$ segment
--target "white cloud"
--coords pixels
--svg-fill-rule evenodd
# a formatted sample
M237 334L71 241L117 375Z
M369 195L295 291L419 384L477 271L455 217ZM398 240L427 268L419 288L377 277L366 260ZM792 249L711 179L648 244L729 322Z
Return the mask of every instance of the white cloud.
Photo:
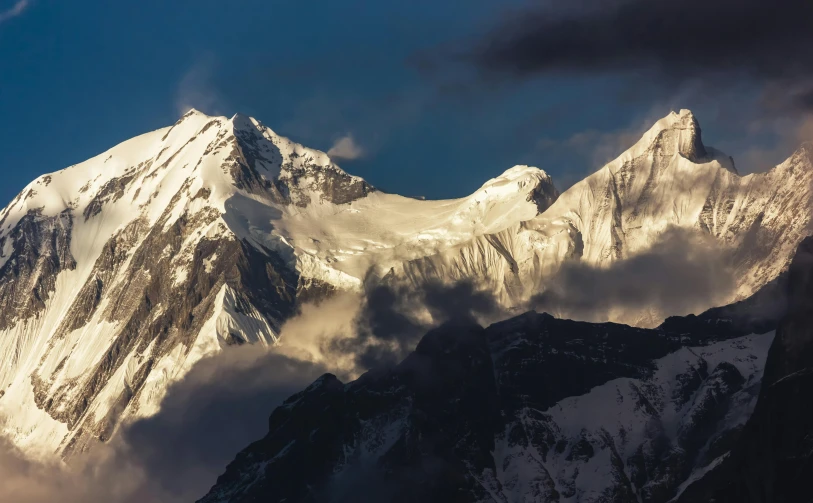
M30 6L30 0L18 0L12 7L4 11L0 11L0 23L7 21L20 15Z
M175 97L175 106L177 115L181 116L193 108L210 115L225 115L224 111L223 100L211 84L211 80L215 69L215 60L211 57L204 57L186 71L178 84Z
M339 159L350 160L358 159L364 155L364 149L356 142L351 134L347 134L336 141L327 153L330 157Z

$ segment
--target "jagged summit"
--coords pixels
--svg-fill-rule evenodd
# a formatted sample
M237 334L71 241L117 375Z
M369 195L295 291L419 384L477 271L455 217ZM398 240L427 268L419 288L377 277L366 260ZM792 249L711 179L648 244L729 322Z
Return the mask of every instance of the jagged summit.
M692 113L688 110L682 110L677 114L674 113L670 114L670 119L674 114L676 117L669 130L676 132L678 136L677 141L679 153L691 161L697 163L707 158L707 152L705 146L703 145L700 125ZM668 145L669 139L663 142Z
M726 156L713 149L709 151L703 143L701 129L699 123L691 111L684 109L679 112L672 112L658 121L647 131L643 134L640 140L607 166L611 169L637 158L644 156L653 156L663 159L669 159L678 155L695 164L701 164L722 158L721 165L726 167L730 164Z
M193 107L191 107L179 118L177 122L180 122L187 118L195 116L211 117L209 115Z

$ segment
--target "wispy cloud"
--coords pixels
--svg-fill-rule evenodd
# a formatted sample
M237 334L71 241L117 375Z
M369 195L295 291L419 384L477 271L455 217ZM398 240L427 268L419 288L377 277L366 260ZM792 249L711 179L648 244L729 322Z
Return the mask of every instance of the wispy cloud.
M640 326L657 326L667 314L682 315L703 312L708 306L724 305L736 288L730 253L720 248L719 242L709 236L695 235L690 230L670 226L658 238L649 249L614 262L609 268L594 267L579 261L565 262L556 275L546 282L546 289L532 298L528 306L540 312L547 312L557 317L596 322L612 321Z
M175 93L175 107L177 115L181 116L191 109L195 108L209 115L225 115L225 109L222 98L211 83L216 64L212 57L204 57L188 69L179 82Z
M0 12L0 23L7 21L20 15L30 6L30 0L18 0L12 7L6 10Z
M348 134L336 140L332 147L327 152L330 157L339 159L350 160L358 159L364 155L364 150L355 140L351 134Z

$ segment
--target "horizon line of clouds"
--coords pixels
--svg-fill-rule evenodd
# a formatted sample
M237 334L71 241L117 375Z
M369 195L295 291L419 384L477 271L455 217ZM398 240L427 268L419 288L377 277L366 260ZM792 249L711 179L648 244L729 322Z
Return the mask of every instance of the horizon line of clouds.
M466 321L485 326L518 313L508 313L491 291L475 282L463 280L449 284L430 281L425 283L377 282L368 284L363 292L340 295L320 302L303 305L300 313L281 327L281 345L265 349L250 345L234 346L196 363L184 378L170 386L157 414L122 426L110 443L100 444L70 466L43 464L29 460L0 437L0 466L8 481L0 486L0 500L34 503L59 500L68 503L115 501L119 503L153 502L180 503L202 497L238 452L267 433L267 420L273 409L328 371L336 374L345 383L372 368L391 368L406 358L429 330L445 322ZM618 262L608 269L598 269L575 263L564 268L554 278L549 289L531 299L525 309L540 309L565 317L603 322L617 309L637 310L651 304L671 313L690 312L699 305L705 308L731 289L733 277L718 249L701 240L686 240L688 231L677 229L664 233L649 251ZM577 286L588 283L595 286L589 292Z
M19 16L31 5L31 0L18 0L13 6L6 10L0 12L0 23L2 23Z

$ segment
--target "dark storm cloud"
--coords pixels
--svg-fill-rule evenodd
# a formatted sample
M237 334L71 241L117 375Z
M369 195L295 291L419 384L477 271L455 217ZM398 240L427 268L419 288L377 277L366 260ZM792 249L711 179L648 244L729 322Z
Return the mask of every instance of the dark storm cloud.
M413 350L422 336L432 328L446 322L465 323L475 323L479 320L494 319L504 314L492 294L477 288L472 282L462 281L449 285L436 282L430 282L419 286L396 284L377 284L367 289L362 300L361 308L354 321L354 333L349 337L339 337L328 342L327 353L353 354L358 370L365 370L382 365L395 365Z
M158 413L122 428L103 469L114 479L129 473L132 467L137 467L144 482L129 490L122 501L193 501L205 493L237 452L266 434L268 417L275 406L307 386L326 371L337 371L327 367L332 357L350 355L356 366L350 373L337 372L345 380L371 367L396 363L412 351L424 333L436 324L448 321L469 321L482 314L493 315L499 308L491 296L466 282L453 285L429 284L417 289L381 285L368 289L360 300L361 305L347 333L328 333L327 340L342 341L331 344L324 365L279 352L251 346L231 347L216 356L199 361L182 380L170 387ZM310 311L307 316L324 317L332 308ZM431 312L431 322L419 317L422 310Z
M480 313L493 314L498 308L490 295L476 290L469 282L449 286L430 284L418 289L380 286L370 288L361 299L362 304L348 333L328 333L328 339L338 338L344 343L332 345L325 365L279 352L248 345L228 348L218 355L199 361L182 380L170 387L158 414L138 421L121 429L114 456L107 466L109 473L124 474L130 466L140 467L145 483L128 494L129 501L193 501L205 493L237 452L267 433L267 421L274 407L290 396L303 389L325 372L338 370L326 367L332 356L349 354L356 360L355 374L378 365L396 363L413 350L421 336L436 323L454 320L472 320ZM432 314L432 322L422 321L417 314L423 308ZM324 311L317 309L306 316L322 317L331 312L328 306ZM353 374L338 372L342 379L349 380ZM295 332L283 337L296 337Z
M448 83L459 83L476 92L481 103L483 91L492 97L534 88L546 96L559 94L558 103L542 113L543 123L524 126L519 134L540 134L561 141L559 133L577 134L609 130L607 125L595 125L606 115L623 117L635 110L634 122L656 110L658 116L683 108L692 109L717 137L716 146L734 156L742 173L763 171L785 160L798 146L787 139L803 126L813 112L813 2L806 0L569 0L528 0L503 9L505 13L472 37L416 54L413 64L442 91ZM551 149L533 151L524 162L532 164L543 162L583 167L579 170L587 173L606 160L601 149L588 145L583 159ZM573 176L571 167L559 176ZM630 126L613 122L609 128ZM576 126L586 120L590 126Z
M121 439L127 447L126 453L128 461L144 468L152 489L158 489L179 501L193 501L204 494L238 451L267 432L267 421L272 410L285 399L304 388L326 371L319 364L294 359L260 347L243 346L228 348L219 355L199 361L181 381L170 387L158 414L135 422L121 431Z
M485 82L527 78L538 75L561 75L584 76L598 73L635 75L639 80L630 83L630 89L646 90L654 82L661 93L674 93L690 84L701 89L701 94L720 96L720 89L736 89L744 83L763 88L758 106L774 115L813 110L813 23L813 3L808 0L683 0L577 0L573 2L539 2L508 15L483 37L457 53L468 64L473 64Z
M566 3L542 2L509 16L470 51L466 57L488 76L521 77L544 73L588 73L598 71L654 71L655 75L674 84L693 79L703 80L714 77L744 77L795 84L788 89L790 101L800 106L812 107L813 87L809 81L813 75L813 2L806 0L582 0Z

